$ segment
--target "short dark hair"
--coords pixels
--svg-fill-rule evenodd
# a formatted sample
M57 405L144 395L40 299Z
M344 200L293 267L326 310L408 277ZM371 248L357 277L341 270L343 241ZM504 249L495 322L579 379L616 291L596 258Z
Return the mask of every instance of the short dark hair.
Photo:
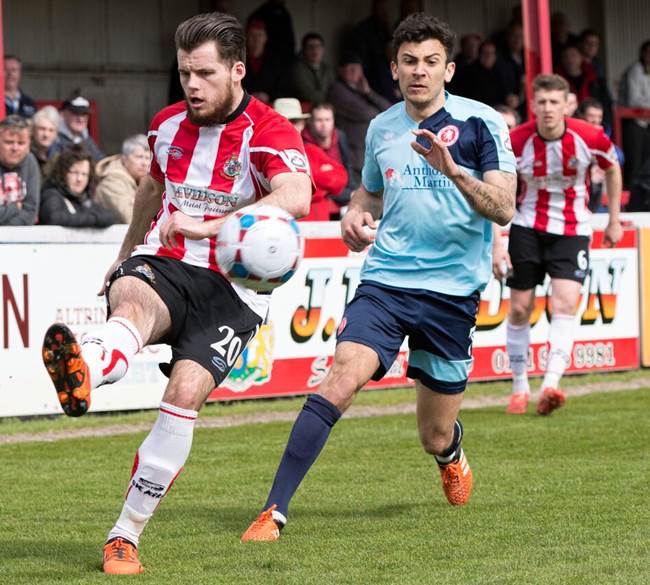
M333 104L329 102L324 101L322 102L317 102L312 105L311 111L312 113L316 110L322 109L329 110L334 114L335 114L335 108Z
M508 114L514 116L514 117L518 125L521 121L521 117L517 110L507 105L503 104L498 104L493 107L496 111L502 114Z
M21 65L22 65L22 60L17 56L13 54L5 54L4 57L4 61L11 60L13 60L17 62Z
M301 42L301 46L304 51L304 49L308 41L315 40L316 40L320 41L323 46L325 44L324 39L319 33L315 32L307 32L303 37Z
M594 36L599 38L600 40L601 36L600 33L595 30L596 29L586 28L581 32L579 36L579 41L583 43L586 38Z
M580 48L578 43L576 42L570 42L563 46L560 53L562 55L563 55L568 51L576 50L579 54L580 52Z
M591 97L587 97L580 103L577 109L577 116L583 118L589 108L594 108L599 110L604 111L603 105L598 99Z
M450 28L448 24L438 19L421 12L410 15L400 22L394 33L392 44L392 52L393 60L397 62L397 54L403 43L420 43L430 39L439 40L444 47L448 62L450 59L454 49L455 34Z
M641 45L639 49L639 61L643 63L643 54L650 46L650 39L644 41Z
M216 43L217 48L220 59L231 66L237 61L246 62L246 48L245 35L242 25L233 15L217 12L196 15L182 22L178 27L175 34L176 50L181 49L189 52L206 43L212 41Z
M89 161L89 180L87 190L91 191L94 184L94 162L89 152L81 145L72 145L61 152L55 161L51 176L51 181L55 183L58 187L66 187L66 175L75 163Z
M534 78L532 85L533 94L538 91L542 90L546 91L559 90L564 92L566 97L569 92L569 84L564 78L556 74L540 74Z
M497 47L495 42L488 39L483 41L482 41L479 47L479 55L485 47L490 46L494 47L494 48L496 52Z

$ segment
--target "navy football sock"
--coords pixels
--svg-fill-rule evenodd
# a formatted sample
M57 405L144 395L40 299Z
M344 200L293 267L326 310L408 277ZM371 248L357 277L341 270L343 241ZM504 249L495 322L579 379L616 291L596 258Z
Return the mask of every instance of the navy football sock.
M454 432L451 444L444 452L439 455L435 455L435 458L439 466L443 467L458 460L460 456L460 448L463 432L463 426L457 418L454 425Z
M332 427L341 416L341 412L330 402L325 398L316 394L311 394L307 399L293 426L287 445L276 474L273 485L264 508L266 509L273 504L277 504L277 511L286 517L289 503L302 480L320 453L328 438Z

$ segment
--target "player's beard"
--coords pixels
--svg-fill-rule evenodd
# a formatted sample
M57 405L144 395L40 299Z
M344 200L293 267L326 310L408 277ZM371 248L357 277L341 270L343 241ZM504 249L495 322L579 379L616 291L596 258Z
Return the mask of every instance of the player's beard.
M234 93L231 85L227 85L221 98L217 103L213 103L210 110L201 112L196 112L192 107L186 96L185 99L188 115L188 117L192 123L198 126L216 126L224 123L227 118L234 110L236 106L234 103Z

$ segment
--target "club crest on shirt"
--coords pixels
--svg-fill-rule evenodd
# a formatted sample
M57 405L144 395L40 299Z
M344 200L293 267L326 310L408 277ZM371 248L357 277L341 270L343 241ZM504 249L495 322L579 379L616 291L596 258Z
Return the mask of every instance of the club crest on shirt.
M168 147L167 152L168 156L173 159L176 160L180 159L183 156L184 152L182 148L174 145L172 145Z
M232 154L230 158L225 162L222 170L221 175L225 178L232 180L236 178L241 174L241 170L242 166L236 154Z
M459 130L457 126L453 125L447 125L440 130L437 134L437 137L447 146L451 146L458 140L459 136Z
M567 164L568 168L574 169L577 168L578 164L578 159L574 156L573 156L568 160Z

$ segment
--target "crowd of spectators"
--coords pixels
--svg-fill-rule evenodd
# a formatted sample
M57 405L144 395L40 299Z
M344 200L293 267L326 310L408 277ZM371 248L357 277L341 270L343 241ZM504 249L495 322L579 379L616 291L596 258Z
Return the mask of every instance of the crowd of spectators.
M391 72L391 35L397 23L390 20L390 0L373 0L370 14L345 34L340 51L332 51L318 30L303 35L298 53L291 15L283 0L265 0L246 20L247 72L243 85L248 92L285 115L302 133L316 186L310 219L338 219L360 181L367 127L373 118L402 98ZM89 132L90 101L77 94L57 108L49 105L37 110L35 101L21 89L22 61L15 55L4 56L6 119L0 122L0 225L30 225L34 223L96 227L129 222L137 184L148 171L150 152L144 134L125 139L121 153L106 157ZM508 26L488 37L473 32L459 38L459 51L454 57L456 72L447 89L454 94L481 101L500 110L510 129L528 118L525 92L524 38L520 7L514 8ZM554 70L568 80L571 90L567 114L612 129L614 100L606 82L604 62L600 59L601 35L591 28L574 34L566 15L558 11L551 16L551 37ZM637 119L624 122L622 161L625 152L625 186L632 192L631 208L650 210L650 121ZM641 46L638 60L624 72L618 94L618 105L650 109L650 40ZM596 169L592 175L592 211L603 210L602 180ZM400 18L422 10L422 0L400 0ZM183 99L174 62L169 101Z
M0 225L12 226L37 224L76 227L104 228L117 223L129 223L137 185L148 172L150 161L149 146L145 135L137 135L124 140L122 154L106 157L89 133L90 103L84 96L76 95L64 101L59 109L49 104L37 109L36 102L21 89L22 61L14 55L5 55L4 60L6 117L0 121Z

